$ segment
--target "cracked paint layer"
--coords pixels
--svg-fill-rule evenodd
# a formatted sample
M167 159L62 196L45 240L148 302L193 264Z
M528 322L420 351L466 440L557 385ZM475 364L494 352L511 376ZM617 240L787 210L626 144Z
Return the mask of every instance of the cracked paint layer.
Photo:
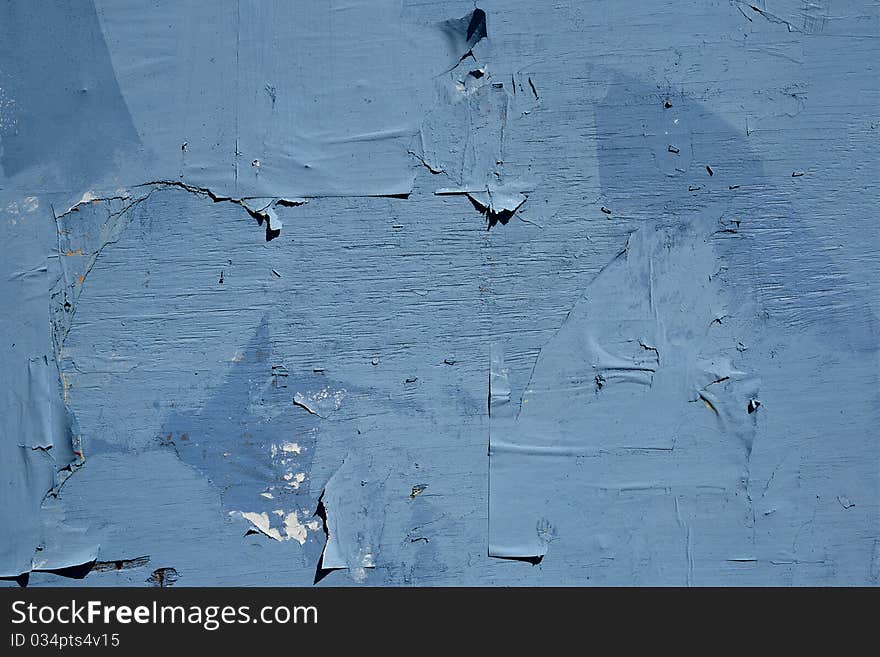
M365 569L376 567L377 551L377 533L381 532L382 521L376 518L378 510L365 502L376 495L376 483L361 478L369 473L369 466L349 455L329 479L319 499L317 513L322 518L326 540L316 572L316 584L332 570L349 569L355 581L363 581L366 577Z
M877 87L872 73L878 9L860 0L677 3L373 2L220 1L209 13L197 2L134 3L81 0L48 6L12 1L0 6L0 282L0 477L8 494L1 506L0 585L389 585L876 584L880 575L878 444L876 225L874 219Z
M714 223L706 219L689 224L666 226L648 225L631 234L622 252L591 281L555 336L543 347L525 385L516 416L493 420L490 444L490 555L502 557L543 557L548 546L545 527L563 521L546 499L577 498L584 509L592 507L592 498L605 498L609 491L655 491L660 497L682 494L718 495L732 503L735 497L742 508L730 516L732 538L741 527L748 539L753 521L748 466L759 418L748 410L749 400L758 394L758 380L751 370L750 358L735 349L739 335L761 336L747 294L729 294L712 275L719 266L710 241ZM633 519L621 514L618 531L634 530ZM613 506L603 499L606 513L614 514ZM490 403L498 397L495 384L490 395ZM499 372L493 360L493 384ZM510 385L502 383L508 398Z

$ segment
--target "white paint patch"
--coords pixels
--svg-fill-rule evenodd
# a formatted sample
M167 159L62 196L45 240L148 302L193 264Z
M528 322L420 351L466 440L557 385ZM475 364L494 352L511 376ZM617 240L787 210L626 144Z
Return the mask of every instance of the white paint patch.
M301 545L305 544L309 531L320 531L319 521L313 520L306 522L301 522L299 518L299 512L295 510L288 513L282 509L272 510L273 515L282 519L283 527L283 533L277 528L271 526L271 519L269 514L265 512L260 513L252 512L231 511L230 515L240 517L248 521L258 531L268 537L280 542L295 540Z
M305 543L307 536L307 526L299 521L297 512L293 511L284 517L284 528L287 540L294 539L302 545Z
M282 450L287 453L293 453L298 455L302 453L302 448L298 444L294 442L285 442L282 446Z
M269 517L267 513L232 511L229 515L238 515L251 523L253 527L265 535L278 541L284 540L278 530L271 527Z
M9 97L3 87L0 87L0 131L5 132L9 131L15 127L17 123L15 116L16 112L16 104L14 100Z
M346 394L346 390L331 391L328 385L322 389L316 392L306 394L298 392L294 394L294 403L304 408L309 412L323 418L336 411L338 411Z

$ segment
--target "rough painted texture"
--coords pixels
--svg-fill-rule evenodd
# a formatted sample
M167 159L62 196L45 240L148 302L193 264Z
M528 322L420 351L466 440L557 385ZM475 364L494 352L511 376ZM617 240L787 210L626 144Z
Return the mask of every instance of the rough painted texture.
M0 233L2 237L0 395L0 576L32 585L837 584L877 584L880 577L880 468L878 370L877 197L878 7L861 1L527 3L523 2L305 2L133 3L6 1L0 8Z

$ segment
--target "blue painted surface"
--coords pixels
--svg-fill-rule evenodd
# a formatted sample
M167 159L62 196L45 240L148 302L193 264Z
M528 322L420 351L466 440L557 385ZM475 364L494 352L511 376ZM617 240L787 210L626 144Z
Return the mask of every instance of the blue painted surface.
M707 2L486 3L448 2L241 2L215 4L86 2L3 4L0 14L0 229L6 249L0 279L2 501L0 567L6 585L224 585L876 584L880 573L880 467L877 332L877 6L861 2Z

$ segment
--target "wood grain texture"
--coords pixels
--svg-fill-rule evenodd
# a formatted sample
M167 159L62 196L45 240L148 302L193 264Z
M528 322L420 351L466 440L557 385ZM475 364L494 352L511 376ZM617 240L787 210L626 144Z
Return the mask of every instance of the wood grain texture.
M29 585L145 585L155 568L174 568L185 585L313 585L328 538L316 512L323 491L344 568L323 574L317 585L876 585L880 567L877 225L878 6L858 0L736 2L487 2L487 39L444 40L437 25L472 13L471 2L357 3L310 13L314 51L284 45L295 65L279 67L270 44L254 45L260 20L289 21L287 3L227 3L205 24L192 4L167 8L177 28L196 25L185 44L169 44L151 32L156 10L86 2L70 15L94 15L95 66L36 59L29 65L1 45L0 70L60 70L75 80L36 124L21 113L38 91L0 78L0 230L17 255L4 261L2 297L15 318L2 324L4 387L21 391L29 360L44 358L85 460L55 448L55 462L25 466L18 445L36 445L41 415L19 414L12 394L3 406L4 487L18 492L4 519L3 576L30 571ZM708 230L717 293L742 300L724 331L734 355L760 381L754 438L747 459L730 447L731 431L706 424L677 454L607 455L615 443L546 467L523 458L504 472L505 482L551 519L546 553L539 564L489 557L489 375L492 344L502 345L512 404L519 405L539 359L579 303L637 230L656 234L696 222ZM492 227L467 196L434 193L475 181L528 196L507 222ZM270 242L247 207L266 207L248 197L306 199L297 206L274 205L282 232ZM81 580L46 572L93 558L103 562L143 557L136 568L94 570ZM637 282L606 296L589 311L608 322L624 315ZM627 487L620 482L665 469L670 478L703 486ZM56 149L38 128L54 116L74 146ZM625 418L603 416L602 422L652 425L655 419L635 401ZM563 395L548 410L547 426L563 427L574 403ZM107 115L93 115L76 102L80 87L102 96ZM282 541L258 530L242 513L264 514ZM47 263L47 273L27 288L14 275ZM44 499L31 468L64 487ZM292 402L296 394L322 407L317 415ZM22 29L29 19L10 15L1 30ZM684 260L675 271L702 274L701 263ZM284 520L293 513L304 528L284 534ZM172 68L168 99L155 83ZM456 67L452 46L473 50ZM43 545L56 565L37 568ZM542 441L565 442L550 429ZM209 62L209 49L230 61Z

